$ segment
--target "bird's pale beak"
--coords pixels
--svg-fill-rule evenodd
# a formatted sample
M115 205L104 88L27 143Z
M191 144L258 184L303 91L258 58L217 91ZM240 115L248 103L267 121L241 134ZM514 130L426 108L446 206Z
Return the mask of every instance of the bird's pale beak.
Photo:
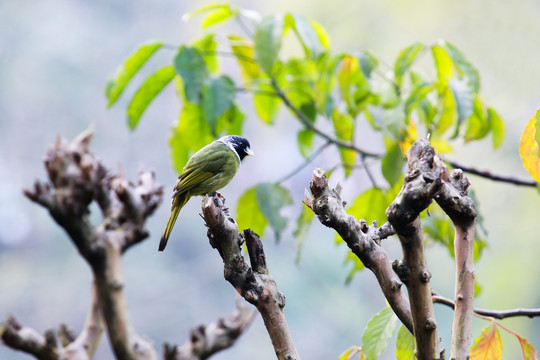
M249 148L246 152L247 155L250 156L255 156L254 152L250 149Z

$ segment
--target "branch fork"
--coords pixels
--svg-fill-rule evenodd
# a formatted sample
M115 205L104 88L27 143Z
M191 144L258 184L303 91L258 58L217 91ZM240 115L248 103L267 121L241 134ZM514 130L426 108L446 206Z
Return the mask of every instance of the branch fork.
M202 205L203 217L208 228L208 236L211 246L217 249L224 262L224 276L244 299L254 305L261 314L277 356L281 360L294 360L299 358L289 331L283 310L285 303L285 296L279 292L275 280L270 276L262 243L258 235L248 228L239 234L237 225L226 207L224 198L215 193L203 197ZM250 265L242 255L242 250L241 246L244 241L248 250Z

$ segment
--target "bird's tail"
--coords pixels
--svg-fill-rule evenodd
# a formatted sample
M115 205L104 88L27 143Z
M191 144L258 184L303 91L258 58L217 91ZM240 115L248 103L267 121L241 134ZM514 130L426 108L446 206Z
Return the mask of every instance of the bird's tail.
M167 222L166 227L162 235L159 245L158 251L163 251L165 248L170 235L178 216L181 209L188 202L189 198L185 192L174 197L171 213Z

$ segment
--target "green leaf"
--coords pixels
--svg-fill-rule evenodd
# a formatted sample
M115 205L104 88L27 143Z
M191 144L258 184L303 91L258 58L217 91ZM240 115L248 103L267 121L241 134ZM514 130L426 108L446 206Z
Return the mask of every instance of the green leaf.
M376 360L384 352L388 345L388 341L393 334L395 330L397 322L397 318L391 308L385 308L373 317L369 322L362 336L362 348L367 360Z
M218 70L218 58L215 54L217 47L216 34L210 33L197 40L193 42L192 46L198 50L201 54L204 54L203 58L207 65L209 70L215 74Z
M314 217L314 212L306 205L302 204L302 209L300 214L296 222L296 226L293 232L293 236L295 237L295 246L297 250L296 262L299 262L304 244L309 228L313 221Z
M302 156L307 159L310 156L313 142L314 134L313 130L308 129L304 129L300 131L299 131L297 136L298 142L299 150Z
M231 47L232 52L236 55L237 60L240 66L242 78L245 83L250 83L252 80L257 79L261 76L261 71L258 65L255 61L255 57L254 53L253 44L251 40L234 35L229 35L228 37Z
M384 192L379 188L371 187L373 188L368 189L358 196L347 210L348 213L358 219L363 219L370 223L375 220L380 224L384 223L386 221L386 217L385 213L386 209L393 199L389 202Z
M406 116L409 116L413 108L421 106L421 102L434 88L432 84L428 83L422 83L415 86L405 102L405 112Z
M380 62L370 51L366 50L364 50L359 57L359 61L361 69L365 77L370 78L371 76L372 71L378 66Z
M415 350L415 338L403 324L399 329L396 341L396 360L417 360L416 356L414 352Z
M111 107L118 99L132 78L158 49L162 47L163 43L159 41L152 41L144 44L139 47L131 54L126 58L112 76L108 80L106 85L105 94L108 101L107 107Z
M279 110L281 103L281 99L277 95L273 95L274 91L273 87L268 84L260 83L253 97L255 108L258 115L265 123L269 124L273 124Z
M128 122L128 127L132 130L134 130L138 123L140 118L152 100L162 91L165 86L171 82L175 75L175 72L173 66L169 65L161 68L149 76L137 90L133 96L127 108Z
M256 187L252 187L242 194L238 202L237 209L237 220L239 229L245 229L249 228L262 237L263 234L268 222L264 215L262 214L259 203L258 203L256 194L257 190Z
M294 29L297 36L302 45L307 56L314 55L312 56L317 57L324 51L324 47L318 34L309 19L303 16L295 14L290 14L292 15L288 15L293 21Z
M349 271L346 277L345 282L346 284L350 284L355 274L359 271L363 270L365 267L361 260L352 252L348 252L345 261L345 263L352 263L353 265L351 269Z
M292 204L292 199L287 189L276 183L263 183L256 186L256 198L262 213L273 229L276 237L276 240L279 241L283 230L284 230L287 224L287 219L279 214L282 207Z
M172 151L174 168L180 173L188 160L188 155L198 150L214 140L209 126L204 119L201 107L199 105L185 102L181 111L179 119L178 126L174 128L173 133L170 139L170 144Z
M231 107L235 98L235 84L227 75L220 75L222 76L210 78L208 85L203 88L203 101L202 106L205 119L214 133L216 132L216 121L223 113Z
M205 29L211 26L216 25L225 21L237 15L239 11L236 9L232 9L228 3L227 6L219 7L215 8L208 12L203 19L201 25L203 29Z
M352 140L354 133L354 123L351 117L347 114L342 114L335 110L332 115L332 123L334 127L336 135L339 139L350 141ZM350 174L351 170L351 166L353 166L355 162L357 154L356 151L350 149L344 148L339 149L343 163L346 165L345 170L346 177Z
M466 77L474 93L478 93L480 89L480 76L478 71L465 57L455 46L448 42L444 41L443 45L446 51L451 58L458 71Z
M505 126L504 122L493 108L488 107L487 112L489 126L491 130L492 134L492 143L494 149L500 147L504 139L505 131Z
M442 108L435 131L438 134L442 134L448 130L457 119L457 113L456 102L453 95L451 90L447 86L445 93L444 91Z
M273 66L278 57L281 46L284 28L284 20L282 15L276 15L272 16L266 17L256 24L254 39L255 58L261 67L267 74L271 74Z
M403 172L403 167L405 160L400 148L399 142L393 142L387 147L387 151L381 161L381 166L383 175L388 182L391 186L397 183L400 179Z
M217 119L216 124L216 134L231 134L242 135L242 128L243 122L245 118L245 114L241 110L237 104L233 102L227 111L221 116Z
M331 45L330 38L328 34L322 25L316 21L312 19L308 19L309 22L317 34L319 38L319 40L321 44L325 49L329 49Z
M422 51L425 47L425 45L419 42L413 44L402 50L398 56L394 65L394 73L396 84L401 87L402 80L405 73L410 67L412 65L416 58Z
M178 131L177 127L173 127L171 135L169 139L169 145L171 149L171 157L173 164L173 166L176 170L179 175L183 169L189 158L189 153L188 149L185 144L182 140L182 134Z
M467 118L466 123L466 129L464 135L465 141L478 140L484 138L488 134L489 130L489 123L486 116L486 112L482 103L479 95L475 95L473 102L473 113Z
M440 46L432 46L431 51L432 49L432 54L437 72L437 77L440 84L447 84L453 76L452 60L448 54L445 49Z
M449 84L453 96L456 103L457 112L458 116L458 120L456 130L456 136L460 126L463 122L466 119L472 114L473 110L473 95L467 83L461 80L456 79L452 79Z
M194 17L201 14L211 11L220 10L218 9L228 8L230 5L227 3L219 3L213 2L183 15L182 18L183 21L188 21Z
M429 210L429 217L425 211L421 215L422 223L425 232L430 240L440 243L445 246L451 256L454 257L454 227L451 221L440 208L438 205L432 205Z
M203 86L208 77L208 73L207 66L204 59L200 53L196 48L190 47L182 46L174 59L174 65L176 73L182 78L184 85L184 92L188 102L198 104L200 103L200 97Z

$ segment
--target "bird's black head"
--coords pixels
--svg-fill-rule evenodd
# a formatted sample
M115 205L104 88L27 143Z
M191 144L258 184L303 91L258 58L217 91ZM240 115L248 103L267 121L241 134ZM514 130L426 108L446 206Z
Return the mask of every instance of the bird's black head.
M218 141L222 142L230 148L235 151L238 156L240 160L243 160L245 156L250 156L254 155L250 148L250 142L245 138L240 136L234 135L231 135L222 137Z

